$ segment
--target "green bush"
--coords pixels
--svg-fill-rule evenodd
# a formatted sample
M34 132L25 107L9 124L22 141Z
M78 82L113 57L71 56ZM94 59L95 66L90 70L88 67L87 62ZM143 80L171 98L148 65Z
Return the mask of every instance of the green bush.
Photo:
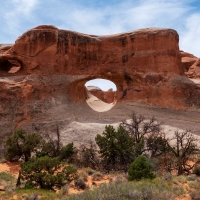
M82 176L78 177L77 180L76 178L74 182L76 187L79 189L82 189L83 190L87 188L87 184L85 182L84 177L80 177Z
M11 182L15 180L15 178L12 174L5 172L0 172L0 181L2 181Z
M66 166L63 165L58 157L54 158L51 158L47 156L44 157L36 158L32 158L27 162L21 164L21 177L25 182L25 187L38 187L46 189L54 190L55 188L59 189L66 184L67 180L69 182L73 180L75 176L76 170L72 165Z
M137 180L141 180L142 178L151 179L155 178L155 175L151 172L152 168L152 164L148 161L147 160L144 156L138 156L131 164L128 171L128 180L130 181Z
M61 148L60 153L59 151L59 156L61 160L67 160L65 159L70 160L72 157L76 152L74 147L73 142L72 143L68 143L65 147Z
M94 181L98 181L102 180L104 175L99 171L95 172L92 176L92 180Z
M198 176L200 176L200 166L196 166L193 171L193 173L197 175Z

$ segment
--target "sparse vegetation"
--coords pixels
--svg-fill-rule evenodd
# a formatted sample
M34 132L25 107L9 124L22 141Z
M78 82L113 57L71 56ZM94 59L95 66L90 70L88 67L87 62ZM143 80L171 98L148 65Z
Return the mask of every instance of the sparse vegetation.
M150 150L154 151L154 155L155 154L162 149L159 148L155 148L155 146L153 145L149 145L151 144L147 145L149 139L153 139L154 142L158 135L160 139L161 124L157 122L156 118L152 117L146 117L142 115L138 115L134 112L133 112L131 117L131 121L127 122L125 119L121 124L121 125L128 133L134 141L133 145L134 147L134 156L136 157L143 154L146 151L150 151ZM145 148L148 146L148 148L148 149Z
M99 148L99 152L96 147L96 144L90 141L88 145L82 144L79 149L75 148L73 142L64 146L61 142L59 127L57 125L57 139L53 139L48 136L44 139L39 134L28 134L23 130L16 131L13 136L9 137L5 142L6 152L6 159L12 161L23 159L17 183L22 183L19 188L14 187L15 178L6 173L0 173L0 184L5 186L7 192L2 197L9 200L8 196L14 193L18 196L22 192L26 193L22 198L31 199L65 199L69 188L73 184L73 188L84 192L82 194L70 195L67 199L82 199L100 199L104 200L119 199L157 200L174 199L177 195L182 195L186 192L194 199L198 199L200 189L199 184L200 168L198 160L198 150L197 139L192 135L190 131L176 131L173 138L170 140L165 138L165 133L161 131L161 124L156 121L153 117L149 118L133 113L131 121L123 121L116 130L112 125L107 125L103 133L96 136L95 140ZM41 189L53 190L60 190L59 194L49 195L43 193ZM117 175L115 177L104 174L111 171ZM85 167L77 172L72 163L80 168ZM99 185L104 179L111 183ZM126 175L121 176L120 171L127 172ZM30 188L38 188L37 191ZM93 187L93 190L85 190ZM180 176L174 176L175 173ZM182 185L188 185L184 188ZM195 156L197 161L194 160Z
M91 141L89 141L89 145L87 146L83 144L79 147L78 154L78 163L80 167L87 167L97 170L95 169L100 169L100 162L99 157L97 153L96 145Z
M195 137L190 131L186 130L187 131L175 131L174 138L172 138L172 141L167 143L168 147L168 151L167 152L169 157L171 161L170 166L170 170L177 170L177 174L180 175L186 173L186 174L190 174L192 169L193 169L194 165L188 163L188 162L198 149L197 142L199 141Z
M66 199L69 200L89 200L87 199L94 200L98 199L107 200L116 200L114 199L123 200L133 199L142 200L159 200L157 199L163 200L167 200L172 199L176 196L176 192L174 190L173 186L163 183L161 179L157 179L157 182L147 180L135 181L130 182L124 181L121 183L117 183L113 182L109 184L102 184L99 188L95 188L92 190L84 191L86 192L79 194L71 195Z

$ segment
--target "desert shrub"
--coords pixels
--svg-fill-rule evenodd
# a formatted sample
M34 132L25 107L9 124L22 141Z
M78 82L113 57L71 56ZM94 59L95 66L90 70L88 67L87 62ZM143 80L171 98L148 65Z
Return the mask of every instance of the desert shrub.
M5 172L0 172L0 181L2 181L11 182L15 180L15 178L12 174Z
M170 166L171 166L173 162L173 168L171 169L176 169L177 171L177 175L188 174L190 174L192 169L194 168L194 165L192 165L188 164L188 162L196 152L199 148L197 144L198 144L198 139L192 134L190 130L180 131L175 131L175 132L171 142L167 143L168 147L168 149L167 151L170 156Z
M196 181L188 181L188 185L190 188L199 189L200 189L199 183Z
M12 136L8 137L6 141L5 142L5 150L6 148L5 156L7 160L12 161L17 161L21 158L24 158L26 162L27 161L30 159L32 153L36 152L40 147L41 149L41 145L43 141L42 137L38 134L35 133L29 134L24 130L21 129L21 130L16 131Z
M198 176L200 176L200 166L196 166L193 171L193 173L197 175Z
M152 164L148 161L147 160L144 156L138 156L131 164L128 171L128 179L129 181L136 180L141 180L143 178L151 179L155 178L155 174L154 174L151 172L152 168Z
M69 143L63 147L63 145L61 141L60 135L60 131L58 125L56 127L56 134L57 138L54 138L52 137L48 134L46 134L44 139L40 150L36 152L36 157L41 157L48 156L54 158L54 157L58 157L62 160L64 160L70 162L73 160L73 157L77 152L72 141L72 143Z
M199 200L200 198L199 199L200 195L200 190L193 190L189 192L190 196L192 200Z
M64 185L61 189L60 192L62 195L67 195L68 193L69 188L69 184Z
M88 174L84 171L82 169L82 171L78 173L78 176L83 178L83 179L86 183L87 181Z
M160 135L161 128L161 124L157 122L156 118L152 117L147 117L142 115L138 115L134 112L133 112L131 117L131 121L128 121L128 123L125 119L121 124L121 125L128 133L133 139L134 141L134 151L135 157L141 155L146 151L152 151L151 153L152 155L156 155L160 154L161 151L162 153L162 146L156 141L161 141L164 143L162 140L164 135ZM146 150L145 146L149 147Z
M187 178L188 181L196 181L197 179L197 178L196 174L190 174L192 175L188 175Z
M146 147L147 147L145 151L148 151L148 155L149 153L151 158L152 156L153 158L158 157L167 152L168 152L168 139L165 138L165 134L163 133L157 132L159 133L153 134L155 133L151 133L145 136L147 137L145 137Z
M87 184L85 182L84 177L80 177L82 176L78 177L74 180L75 185L78 189L82 189L83 190L87 188Z
M98 181L102 180L102 179L104 175L99 171L97 172L95 172L92 176L92 180L94 181Z
M71 143L69 143L65 146L60 149L59 156L61 160L66 160L71 161L73 155L77 153L76 152L73 142Z
M18 188L15 192L15 193L10 196L7 196L7 198L2 198L6 200L8 199L27 200L27 199L34 200L58 200L63 199L62 196L63 195L59 192L56 192L44 189L36 188Z
M34 192L36 193L31 194L30 196L25 199L27 200L39 200L40 199L38 193Z
M164 180L169 181L171 181L173 177L171 173L169 172L166 173L162 175L164 176L162 176Z
M72 165L66 166L63 165L60 161L58 157L54 158L51 158L47 156L44 157L36 158L32 158L27 162L21 164L21 177L24 182L25 180L25 186L28 187L38 187L46 189L54 190L56 188L60 189L63 185L65 185L68 180L69 182L73 180L76 172L76 170Z
M15 183L16 185L16 178L11 174L7 172L0 172L0 185L2 186L2 190L6 190L4 191L8 194L9 192L10 194L14 192L16 188Z
M115 130L113 126L109 125L105 127L105 131L100 135L99 133L96 137L95 140L100 149L99 153L100 153L104 167L107 170L123 170L127 171L129 164L133 161L134 157L134 148L133 143L134 145L134 140L122 126L122 125L119 126L117 130Z
M120 176L118 176L114 178L113 182L116 184L120 184L124 181L124 177Z
M69 200L89 200L87 199L94 200L98 199L105 200L127 200L131 199L138 200L165 200L174 199L175 195L174 196L174 191L171 191L172 187L168 184L164 185L160 181L159 184L155 184L154 182L146 180L145 181L141 180L143 181L136 181L138 182L132 181L130 182L124 181L120 183L115 183L115 182L108 184L103 184L99 186L101 187L97 187L92 190L88 190L80 194L77 194L71 195L66 199Z
M97 154L96 146L90 139L89 144L88 146L87 146L83 144L80 145L78 152L78 164L80 167L84 167L87 168L87 167L97 170L95 169L99 169L99 156Z
M96 171L92 169L89 167L81 169L86 172L89 176L93 175Z
M185 175L181 175L179 176L174 176L173 181L173 182L177 184L178 183L187 183L187 177Z

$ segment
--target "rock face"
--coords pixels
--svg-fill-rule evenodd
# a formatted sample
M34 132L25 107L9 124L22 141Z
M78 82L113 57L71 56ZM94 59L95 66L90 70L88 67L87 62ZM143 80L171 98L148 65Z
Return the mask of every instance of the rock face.
M2 139L6 135L19 128L25 128L32 131L38 131L45 127L47 131L52 129L53 124L64 124L74 120L80 120L84 118L89 120L93 118L94 113L85 102L87 95L84 84L91 79L100 78L107 79L114 82L117 87L116 98L119 103L128 102L139 102L178 109L192 106L199 106L199 87L197 86L184 75L184 70L182 66L178 43L179 37L176 31L171 29L160 29L156 28L144 29L131 32L107 36L102 36L88 35L70 31L60 30L53 26L39 26L26 32L16 40L15 44L0 46L0 116Z
M192 54L182 51L180 51L181 57L182 66L184 70L184 72L188 72L189 68L196 62L198 58Z
M82 78L78 78L77 82L71 83L67 88L70 96L74 101L81 102L85 101L83 96L84 92L84 85L86 81L96 78L104 78L112 81L117 85L118 91L118 99L132 100L134 96L138 96L138 90L144 96L147 92L142 85L154 85L172 75L184 75L182 70L178 44L178 35L175 30L167 29L144 29L132 32L107 36L101 36L86 35L69 31L60 30L52 26L40 26L28 31L18 38L14 45L0 57L0 62L1 76L7 76L12 64L8 60L15 60L22 66L16 75L37 75L46 76L53 75L82 76Z
M187 73L187 76L190 78L200 78L200 59L197 59L195 63L194 61L194 63L189 69Z
M95 96L102 101L104 101L106 103L111 103L115 101L116 97L116 91L114 91L111 89L110 89L107 91L103 91L99 88L95 86L87 86L87 88L86 88L91 94Z
M111 103L115 101L116 97L116 92L112 91L90 91L90 93L97 97L99 99L105 102L106 103Z

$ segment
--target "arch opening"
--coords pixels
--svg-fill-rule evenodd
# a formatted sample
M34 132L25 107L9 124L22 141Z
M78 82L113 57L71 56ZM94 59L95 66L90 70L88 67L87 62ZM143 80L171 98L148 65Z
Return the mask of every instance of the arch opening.
M10 74L13 74L17 72L21 69L21 64L16 60L2 60L4 61L0 62L0 71Z
M117 101L116 97L117 89L116 85L111 81L106 79L102 79L96 78L98 79L93 79L86 82L85 85L87 96L87 97L86 101L90 108L91 108L95 111L100 112L104 112L108 111L113 108Z

